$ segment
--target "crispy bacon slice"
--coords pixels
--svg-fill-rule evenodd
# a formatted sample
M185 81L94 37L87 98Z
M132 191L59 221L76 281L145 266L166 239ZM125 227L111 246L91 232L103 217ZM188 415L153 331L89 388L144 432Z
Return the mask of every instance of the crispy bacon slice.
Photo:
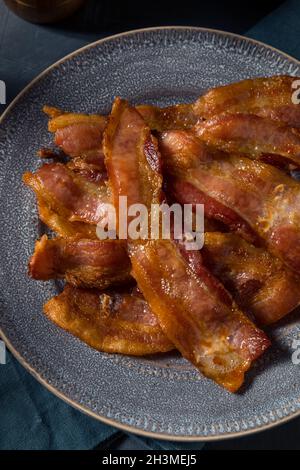
M36 155L42 159L49 159L53 160L57 162L65 163L67 167L73 171L78 173L82 175L87 179L93 182L102 182L107 180L106 168L105 167L103 157L100 159L98 155L80 156L74 157L70 160L66 160L66 155L59 150L50 148L41 148Z
M162 177L160 173L161 165L160 155L157 150L157 144L144 120L134 108L130 108L126 101L117 98L114 103L108 125L104 133L103 143L105 156L105 162L108 174L113 203L118 215L119 205L119 196L126 196L128 207L136 203L144 203L148 209L153 201L160 202L162 198L161 188L162 186Z
M85 287L92 287L100 289L104 289L111 286L128 283L130 279L129 275L131 267L127 254L125 245L121 241L113 240L105 240L107 241L85 239L71 238L64 239L62 238L48 239L47 235L43 235L41 239L36 242L34 253L29 262L29 273L32 278L39 280L47 280L55 278L63 278L70 284L74 286Z
M150 129L158 131L164 131L170 129L188 129L194 126L198 121L199 117L194 113L192 104L177 104L169 107L161 108L155 106L145 105L140 105L136 107L138 111L142 116Z
M48 131L55 133L54 143L67 155L73 158L80 157L88 163L92 164L94 168L100 171L104 170L102 146L102 138L107 119L103 116L94 114L70 113L64 112L52 107L46 106L42 109L50 118L48 125ZM74 167L78 166L74 163Z
M65 127L56 129L54 142L57 146L62 149L65 154L71 157L86 156L98 157L99 159L103 159L102 146L102 138L103 128L102 124L80 122L77 124L71 124Z
M103 159L102 140L103 132L106 125L106 119L99 115L89 115L70 113L63 113L57 110L53 117L53 111L51 107L51 119L48 126L50 131L55 133L55 144L67 155L74 159L67 165L73 170L78 171L95 180L102 179L105 168ZM191 105L176 105L165 108L160 108L152 106L142 105L137 108L152 129L161 130L172 128L185 128L192 127L197 121L191 110Z
M254 320L262 325L271 324L281 319L298 306L300 302L300 279L291 271L285 267L281 261L263 248L256 247L234 234L226 233L215 233L211 232L205 234L205 243L201 253L204 259L204 263L232 294L235 300L240 307L256 319Z
M248 223L237 213L221 202L208 195L191 184L182 179L172 178L168 177L174 166L175 172L180 170L184 172L186 168L199 167L199 160L204 163L208 163L213 162L216 152L201 144L198 139L192 132L182 131L168 131L160 135L159 140L159 148L162 153L165 172L167 177L167 192L171 200L176 200L182 204L203 204L205 208L205 214L208 220L215 220L220 222L234 231L241 234L247 240L254 243L258 243L258 239L257 235Z
M273 77L250 79L219 87L213 88L206 93L197 100L194 105L193 110L195 114L208 119L225 112L236 113L249 113L283 122L292 127L300 127L300 107L292 102L292 96L295 91L292 85L296 78L289 76L273 76Z
M72 113L64 112L55 108L47 107L42 108L51 118L48 123L48 128L49 132L56 132L57 130L65 128L72 125L83 124L88 124L97 125L99 129L102 129L102 133L105 127L107 119L99 114L94 114ZM49 108L54 111L54 114L52 115L48 112Z
M53 106L45 105L43 107L43 112L50 118L54 118L59 116L66 113L64 111L59 108Z
M291 86L296 77L282 76L275 77L247 80L221 87L214 88L201 97L193 104L182 104L161 108L149 105L141 105L136 107L151 129L161 131L172 129L189 129L204 118L208 119L223 112L240 113L249 113L281 121L293 127L300 127L300 107L292 103L292 94L295 90ZM56 133L55 138L57 144L70 156L96 155L103 156L101 146L102 134L107 122L106 117L94 114L90 115L79 113L68 113L53 107L46 106L42 109L51 118L48 125L49 131Z
M275 165L288 166L291 170L300 166L300 134L294 129L271 119L249 114L231 114L225 113L212 118L196 126L196 133L198 137L209 145L224 151L242 154L254 159L263 159L266 155L269 163L272 163L272 154L274 158Z
M236 391L242 384L245 371L250 367L252 361L260 355L270 344L264 333L257 328L230 302L224 300L223 287L217 288L217 281L205 269L195 254L190 265L183 258L178 248L169 240L140 242L129 241L129 253L133 269L132 273L145 298L156 315L165 334L184 356L207 376L231 391ZM116 98L104 137L104 152L114 203L117 208L119 195L128 194L130 204L143 202L149 210L152 203L161 201L161 180L159 164L159 155L151 138L150 131L134 109L129 107L126 102ZM151 150L149 159L149 142L151 142Z
M185 129L190 128L195 125L199 117L193 110L193 104L178 104L162 108L157 106L147 105L138 105L136 108L142 116L150 128L153 130L161 131L171 129ZM73 125L83 124L96 126L99 130L102 133L106 125L107 119L105 116L98 115L77 113L68 113L56 108L48 106L44 106L43 110L50 118L48 125L49 132L55 132L62 129L65 129ZM82 142L87 137L78 133L79 141ZM92 131L90 134L88 129L87 136L93 136ZM83 140L80 139L81 136Z
M107 176L106 169L104 163L104 158L99 159L98 156L90 156L88 157L75 157L67 163L67 167L74 172L80 174L86 179L94 183L100 183L103 187L103 183L107 180Z
M166 352L175 348L164 335L155 316L143 298L137 292L127 293L119 292L101 293L95 290L75 288L67 285L62 293L48 301L44 306L44 312L48 318L60 327L76 336L95 349L109 353L118 353L128 355L142 355Z
M134 244L130 244L130 252L134 275L142 292L152 309L156 314L164 332L185 357L207 376L230 391L237 391L243 383L244 375L251 365L252 361L259 357L269 345L268 339L234 304L230 305L224 304L211 288L205 277L200 278L187 265L172 242L163 240L146 242L144 246Z
M231 231L233 231L239 234L246 240L257 245L261 243L260 239L252 227L236 212L222 202L215 199L199 189L192 184L183 180L182 178L168 177L166 183L168 194L172 196L172 199L182 204L204 204L205 216L210 220L214 220L220 222Z
M99 115L89 115L70 113L64 113L53 110L48 111L48 107L44 107L44 111L53 118L49 122L49 130L55 133L54 143L62 150L64 154L72 158L67 165L70 169L79 173L94 182L101 181L106 178L106 173L102 148L102 139L103 133L106 123L106 119ZM55 157L53 151L42 150L39 156L51 158Z
M104 206L109 200L105 184L94 183L88 180L81 175L74 172L61 163L53 163L49 164L45 164L34 173L25 173L23 177L23 181L34 190L38 198L41 198L48 207L65 219L70 222L85 222L91 224L96 224L105 214Z
M250 226L261 238L270 251L283 260L288 267L300 273L300 184L284 174L279 170L269 165L242 157L221 154L215 155L213 161L202 157L206 154L202 142L198 140L199 152L198 163L195 154L195 139L193 145L193 154L185 145L185 159L179 156L175 147L173 155L170 146L165 156L165 170L170 174L169 185L174 197L181 201L193 203L202 203L204 194L234 212ZM209 209L206 216L212 216ZM243 235L243 231L239 232Z
M46 201L39 195L37 198L37 202L39 217L44 224L54 232L62 237L70 237L87 238L94 239L97 237L96 232L96 226L91 224L87 224L83 222L72 222L68 220L62 215L56 212L56 211L53 207L49 207Z
M267 324L274 323L294 309L300 302L299 278L285 267L281 261L268 253L265 249L256 247L232 233L209 232L205 234L205 244L201 252L204 265L198 262L198 269L207 276L207 267L223 283L239 306L253 317L261 324ZM105 288L120 284L133 282L130 276L130 264L124 244L120 241L109 240L105 241L73 238L61 239L63 238L48 239L45 234L36 244L34 252L29 263L29 273L34 279L43 280L62 278L74 286ZM219 290L219 283L214 286ZM195 259L199 261L198 252ZM194 252L189 253L195 256Z

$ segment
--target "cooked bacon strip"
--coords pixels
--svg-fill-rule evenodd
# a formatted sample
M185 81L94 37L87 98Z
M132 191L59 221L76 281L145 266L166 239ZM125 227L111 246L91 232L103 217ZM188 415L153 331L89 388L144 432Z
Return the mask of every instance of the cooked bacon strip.
M106 177L106 173L102 148L102 139L103 133L106 123L106 119L99 115L89 115L70 113L61 113L49 121L49 130L55 133L55 143L65 154L73 159L68 163L68 167L74 171L78 172L95 182L101 181ZM51 157L51 153L48 155Z
M81 339L90 346L98 350L109 353L118 353L128 355L143 355L165 352L175 349L163 333L154 315L142 297L137 292L127 293L117 292L103 293L94 290L75 288L67 285L62 293L48 301L44 306L44 312L48 318L60 327Z
M255 247L234 234L226 233L211 233L205 233L205 243L201 253L204 259L204 263L232 294L235 300L240 307L252 316L262 325L271 324L281 319L298 306L300 302L300 279L291 271L286 268L281 261L262 248Z
M300 107L292 102L292 96L295 91L291 84L298 78L289 76L273 76L273 77L250 79L219 87L213 88L206 93L195 102L193 109L194 113L208 119L225 112L236 113L249 113L283 122L292 127L300 127Z
M42 148L37 152L38 156L42 159L50 159L54 160L58 162L66 163L66 165L69 169L82 175L86 179L88 179L93 182L98 182L102 183L107 180L106 169L104 163L103 155L99 158L99 154L91 154L84 156L75 156L70 160L66 161L66 155L58 149L46 148Z
M104 159L97 156L91 156L87 157L75 157L67 163L67 167L71 170L81 175L86 179L92 182L97 183L103 184L107 179L107 175L106 170L104 163Z
M188 129L192 127L197 123L199 118L193 111L193 104L177 104L179 105L168 106L170 107L160 108L155 106L145 105L140 105L136 107L139 113L141 114L148 126L151 130L164 131L170 129Z
M266 336L233 304L229 306L221 301L216 294L215 290L211 290L205 278L199 278L187 265L171 241L149 241L143 246L131 243L130 253L133 269L133 274L150 306L157 316L164 332L185 357L207 376L232 392L237 391L243 383L244 375L251 365L252 361L259 357L270 344Z
M292 94L295 90L291 87L295 78L287 76L273 77L247 80L221 87L214 88L201 97L193 104L182 104L161 108L144 104L136 107L145 120L150 128L160 131L172 129L189 129L204 117L207 119L224 112L238 113L250 113L284 122L293 127L300 127L300 107L292 103ZM90 115L78 113L68 113L53 107L46 106L42 109L51 118L49 122L49 131L56 133L55 140L68 156L97 155L102 156L101 146L102 134L106 124L106 117L99 115Z
M43 235L41 239L36 242L34 253L29 262L29 273L32 278L40 280L47 280L55 278L62 278L74 286L85 287L92 287L100 289L104 289L111 286L128 283L130 271L130 263L126 251L126 246L121 241L113 240L105 240L107 241L85 239L71 238L64 239L62 238L48 239L47 235Z
M172 196L172 199L182 204L204 204L205 216L210 220L215 220L222 223L231 231L233 231L239 234L246 240L257 245L261 243L259 237L248 223L236 212L222 203L195 187L195 185L189 183L180 178L167 177L167 181L166 186L168 194Z
M96 156L100 159L103 159L102 146L102 137L103 129L102 125L90 123L79 122L78 124L72 124L62 128L58 128L55 133L55 137L54 141L57 146L62 149L65 154L71 157L86 156Z
M195 153L195 141L193 141L193 148L191 153L187 145L185 149L185 158L179 157L175 147L173 155L170 146L165 156L165 167L170 176L169 181L169 186L177 200L193 203L203 203L203 194L215 200L235 213L241 218L260 236L270 251L283 260L286 265L300 273L300 187L299 183L284 174L276 168L257 161L253 161L246 158L221 154L218 157L215 153L213 161L204 157L206 150L203 143L198 140L199 154L198 162Z
M137 105L137 109L151 129L161 131L169 129L185 129L194 126L198 120L199 115L194 113L193 104L177 104L170 106L161 108L157 106L147 105ZM107 118L101 115L76 113L68 113L54 107L44 106L43 110L50 118L48 128L50 132L55 132L59 129L62 129L71 125L81 123L97 125L104 130L106 124Z
M66 128L72 125L83 124L88 124L98 126L98 129L103 131L106 125L106 117L96 114L71 113L61 111L57 109L57 114L52 117L50 113L51 118L48 123L48 128L49 132L55 132L60 129ZM43 109L45 113L50 107L45 107ZM55 110L58 108L50 108ZM48 116L50 114L47 112Z
M205 270L196 254L193 257L193 261L189 266L171 240L140 242L129 241L129 253L133 269L132 273L145 298L158 318L163 331L180 352L207 376L231 391L235 391L242 385L244 374L251 364L269 345L269 339L257 328L230 302L224 300L223 287L217 288L217 282L210 273ZM128 204L143 203L149 210L152 203L158 203L162 199L161 188L161 179L159 171L159 156L147 126L134 109L129 107L126 102L116 98L104 137L104 149L109 178L115 205L117 207L119 195L128 194ZM149 141L151 150L149 159Z
M81 175L73 172L64 165L59 163L52 163L50 164L45 164L34 173L25 173L23 177L23 181L32 188L38 197L53 211L70 222L85 222L91 224L96 224L105 215L104 206L109 200L105 184L93 183L85 178Z
M103 131L106 125L106 117L94 114L68 113L62 111L56 108L44 106L43 110L50 118L48 125L48 131L55 133L55 137L54 142L65 154L72 158L81 157L82 161L86 160L86 163L92 164L94 170L103 171L104 167L103 161L102 142ZM78 166L74 163L74 169Z
M245 239L251 242L258 242L258 238L255 232L243 218L237 213L219 201L208 195L191 184L182 179L168 178L167 191L172 200L176 200L182 204L203 204L205 208L205 216L210 220L215 220L221 222L234 231L241 234ZM173 170L169 168L170 164L176 168L180 168L184 172L186 168L199 167L199 160L205 163L213 162L214 156L214 151L201 144L198 139L192 132L182 131L168 131L160 135L159 142L160 149L164 158L164 165L167 175Z
M258 116L247 114L222 114L212 118L196 127L196 132L199 138L208 144L224 151L242 154L254 159L263 159L266 155L269 163L272 163L272 154L274 158L275 165L288 166L291 170L300 167L300 134L292 128L272 120Z
M69 237L88 238L93 239L97 238L95 225L88 224L81 222L72 222L68 220L63 216L58 214L54 209L49 207L42 197L38 196L37 202L39 217L44 224L54 232L58 235L62 237Z
M66 113L64 111L59 108L54 107L52 106L44 105L43 108L43 112L50 118L54 118L59 116Z
M281 261L268 253L265 249L253 246L234 234L228 233L210 232L205 234L205 244L201 252L203 258L204 266L200 257L192 251L187 253L196 256L197 269L201 269L201 275L207 275L206 266L223 283L240 307L255 318L261 324L274 323L286 315L300 303L300 297L299 278L293 273L283 266ZM29 264L29 273L34 279L43 280L62 278L74 286L105 288L120 284L133 282L130 276L130 263L124 245L121 241L107 240L108 241L72 238L62 238L48 239L45 234L36 244L34 253ZM214 286L219 289L219 283ZM220 291L222 297L225 293ZM194 260L189 260L192 265Z
M107 120L104 116L98 115L90 115L77 113L66 113L56 108L45 106L43 111L48 114L50 118L48 126L49 131L55 133L55 144L67 155L71 157L83 157L84 160L94 158L94 165L97 158L102 170L103 168L102 136ZM162 108L146 105L137 106L137 108L152 129L160 130L165 130L170 128L181 129L189 128L196 124L197 118L192 111L192 105L183 104Z
M160 155L157 150L157 144L151 133L149 128L138 112L133 108L129 107L126 101L116 98L104 136L103 142L105 158L105 162L108 174L113 203L116 210L118 220L119 200L119 196L126 196L128 207L136 203L144 203L148 209L153 201L160 202L162 198L162 178L160 173L161 165Z
M73 159L66 165L72 170L80 174L91 181L96 183L98 182L102 183L107 177L105 169L103 152L102 147L102 138L107 119L99 115L89 115L70 113L65 113L55 108L48 107L44 107L44 111L50 116L49 129L51 132L55 132L55 137L54 142L64 153ZM183 128L190 127L197 122L196 117L192 115L192 109L191 105L177 105L166 108L160 108L146 105L138 107L139 111L154 129ZM52 150L42 149L39 154L43 158L53 158L57 159L57 154Z

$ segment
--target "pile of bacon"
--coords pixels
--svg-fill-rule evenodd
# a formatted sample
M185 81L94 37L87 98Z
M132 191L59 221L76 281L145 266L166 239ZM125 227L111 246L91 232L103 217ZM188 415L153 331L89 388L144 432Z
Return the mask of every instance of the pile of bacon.
M67 113L51 107L44 108L49 117L49 131L54 133L55 149L44 149L39 152L40 157L52 159L33 173L25 173L24 181L36 194L40 219L56 234L57 238L49 238L45 235L37 242L29 266L29 274L36 280L65 279L66 285L62 293L45 303L44 311L48 318L92 347L105 352L138 355L160 353L176 349L207 377L233 392L239 389L250 366L271 344L261 327L280 320L300 303L300 183L293 178L293 171L300 167L300 107L292 102L293 77L278 76L244 81L210 90L194 103L161 108L145 105L134 107L116 97L110 116ZM103 203L112 202L117 212L119 196L127 196L129 205L141 202L148 208L165 200L181 203L204 204L206 223L204 248L200 251L187 251L183 244L170 240L99 240L95 234Z

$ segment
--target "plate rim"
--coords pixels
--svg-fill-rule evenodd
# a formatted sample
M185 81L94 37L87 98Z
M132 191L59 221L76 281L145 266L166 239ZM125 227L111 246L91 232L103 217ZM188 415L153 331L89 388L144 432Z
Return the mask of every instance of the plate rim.
M297 410L289 415L278 419L276 421L246 430L215 435L206 436L192 435L177 435L143 430L131 425L127 425L115 420L94 412L83 405L78 403L70 398L53 386L48 383L24 358L15 348L5 335L0 326L0 337L4 342L7 348L22 366L42 385L49 391L62 400L76 409L93 418L103 423L123 431L146 437L177 442L203 442L225 440L255 434L275 427L288 422L300 415L300 410ZM87 44L66 55L49 66L42 71L25 86L10 103L0 117L0 125L4 122L6 118L18 102L35 84L52 70L61 64L86 50L91 49L99 45L112 40L145 32L150 32L174 30L188 30L198 32L206 32L241 40L260 46L273 51L285 57L296 65L300 67L300 60L280 50L261 41L238 34L213 28L179 25L181 26L156 26L145 28L139 28L107 36Z

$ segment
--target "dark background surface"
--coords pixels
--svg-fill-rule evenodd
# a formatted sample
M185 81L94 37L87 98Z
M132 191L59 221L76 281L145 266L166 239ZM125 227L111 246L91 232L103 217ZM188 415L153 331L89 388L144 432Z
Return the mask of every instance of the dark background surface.
M253 26L256 22L283 2L279 0L253 0L245 2L229 0L225 1L208 0L204 2L200 0L196 1L186 0L177 3L169 0L147 3L139 0L123 1L88 0L82 8L72 16L57 24L44 26L30 24L10 13L4 3L0 0L0 67L1 77L8 85L8 102L35 76L48 66L65 55L88 43L109 35L128 30L152 26L175 25L187 25L200 26L221 29L241 34Z
M7 88L7 105L22 88L44 69L65 55L90 42L115 33L137 28L164 25L186 25L201 26L225 30L242 34L252 27L256 22L278 6L282 1L253 0L249 2L223 1L208 0L204 2L200 1L185 1L177 4L173 1L153 2L149 3L133 0L129 2L92 0L86 2L85 6L71 17L58 24L49 26L34 25L26 22L12 14L0 0L0 79L5 81ZM296 419L289 423L267 431L243 438L219 441L206 444L205 449L300 449L300 419ZM105 448L124 449L145 448L139 439L133 436L128 437L119 432L113 442L105 443ZM4 111L5 106L0 104L0 112Z

